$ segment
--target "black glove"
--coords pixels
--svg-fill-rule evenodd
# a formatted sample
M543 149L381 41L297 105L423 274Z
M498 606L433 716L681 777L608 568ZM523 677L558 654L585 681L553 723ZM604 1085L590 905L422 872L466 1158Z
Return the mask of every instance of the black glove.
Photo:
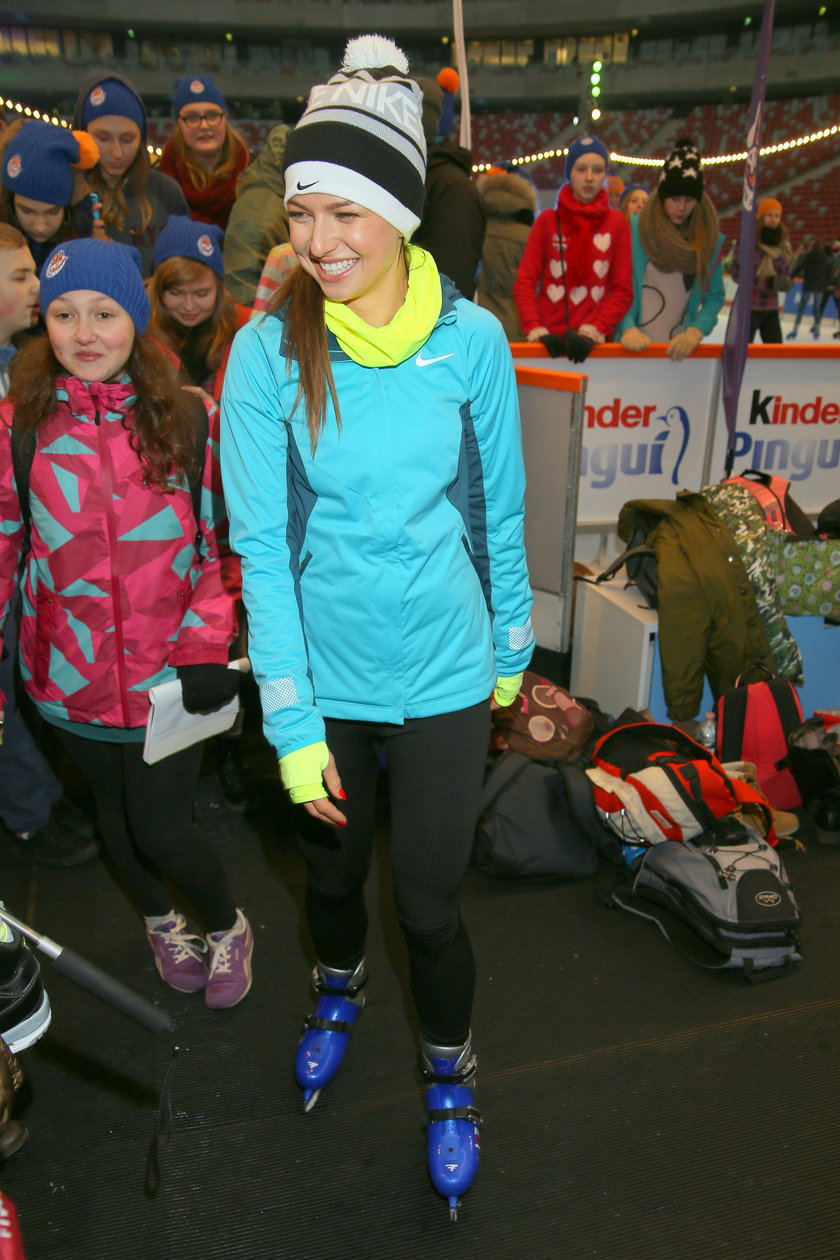
M569 329L562 334L547 334L539 339L545 346L552 357L568 357L572 362L579 363L585 361L595 344L591 339L573 330Z
M182 686L182 696L184 708L190 713L205 713L219 708L237 695L239 684L239 671L217 663L202 663L175 667Z

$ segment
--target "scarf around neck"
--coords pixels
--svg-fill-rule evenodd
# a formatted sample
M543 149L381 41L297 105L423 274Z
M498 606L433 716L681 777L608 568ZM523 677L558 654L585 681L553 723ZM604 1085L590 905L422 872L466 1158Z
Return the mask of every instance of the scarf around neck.
M225 229L235 199L236 183L239 176L248 164L250 159L247 153L238 151L235 171L225 180L214 180L208 187L200 189L195 186L186 167L178 158L170 139L165 147L159 169L174 178L181 188L189 206L192 218L198 221L211 223Z
M355 362L364 367L393 367L405 362L425 344L441 313L442 290L439 272L431 254L417 246L409 245L408 289L403 303L390 322L382 327L374 327L363 320L343 303L324 300L325 323L338 341L340 348Z
M566 183L560 187L557 199L556 212L563 256L564 272L567 278L567 289L590 283L594 253L593 238L608 217L610 210L607 189L602 189L591 203L584 203L578 200L572 192L570 184Z
M710 259L700 259L694 246L671 221L658 194L654 193L648 199L638 216L638 228L641 245L648 259L663 272L679 272L686 275L700 275L704 278ZM698 201L691 217L699 216L699 220L706 230L707 239L715 243L719 229L717 214L706 193Z

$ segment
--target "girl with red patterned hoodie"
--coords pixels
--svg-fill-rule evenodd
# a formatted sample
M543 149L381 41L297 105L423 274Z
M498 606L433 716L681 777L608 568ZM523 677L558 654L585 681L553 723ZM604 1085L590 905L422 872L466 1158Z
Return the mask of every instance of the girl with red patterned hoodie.
M92 786L104 848L141 910L159 973L172 987L187 992L202 990L211 1009L233 1006L251 987L252 933L246 917L234 904L218 856L192 826L192 803L203 751L200 743L149 765L142 757L151 686L179 677L185 706L191 712L213 711L236 694L237 674L226 667L234 628L233 605L220 580L219 545L225 526L217 459L218 413L210 407L205 440L196 442L196 409L205 405L180 388L164 351L144 338L150 312L136 249L108 241L77 239L56 247L43 267L40 298L47 332L24 347L14 361L10 397L0 405L0 619L6 614L24 549L27 516L31 532L24 564L20 652L23 683L39 711ZM189 934L184 918L173 908L167 882L203 917L207 938Z
M605 181L610 156L603 142L594 136L577 137L569 147L563 182L554 208L543 211L536 219L523 254L513 292L527 340L543 340L552 355L566 355L575 362L583 361L594 346L609 339L633 298L631 246L627 222L619 211L610 208Z

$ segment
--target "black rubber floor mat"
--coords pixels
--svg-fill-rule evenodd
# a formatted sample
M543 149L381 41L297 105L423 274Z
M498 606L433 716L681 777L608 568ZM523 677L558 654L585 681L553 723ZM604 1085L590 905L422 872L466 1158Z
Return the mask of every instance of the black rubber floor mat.
M210 1013L199 995L180 995L162 986L140 925L101 863L59 871L4 870L2 895L10 908L177 1015L181 1050L173 1080L173 1133L160 1158L160 1188L150 1197L144 1179L157 1101L169 1059L169 1039L151 1036L43 966L55 1018L47 1037L21 1057L29 1079L19 1107L30 1141L0 1168L0 1184L18 1208L29 1260L246 1260L393 1260L444 1256L504 1260L837 1260L840 1210L835 1181L840 1050L840 998L836 985L840 851L814 846L785 857L803 912L802 963L784 984L751 988L737 975L707 974L679 958L658 934L598 902L592 881L546 888L501 883L470 872L463 904L479 967L473 1039L479 1058L477 1099L485 1116L480 1173L454 1225L425 1175L420 1092L402 942L394 922L383 833L369 892L371 923L367 1004L343 1069L306 1116L290 1068L302 1018L309 1008L311 952L301 921L303 875L270 763L258 756L262 806L245 816L225 811L213 775L202 778L197 820L217 841L256 933L253 992L234 1011Z

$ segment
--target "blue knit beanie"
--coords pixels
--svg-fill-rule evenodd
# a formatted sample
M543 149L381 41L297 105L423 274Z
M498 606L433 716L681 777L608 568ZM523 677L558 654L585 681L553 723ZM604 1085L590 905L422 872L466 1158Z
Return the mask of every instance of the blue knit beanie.
M224 96L211 75L197 75L179 78L174 85L173 104L174 115L177 119L185 106L192 104L214 104L227 114L227 106Z
M133 321L137 334L142 335L149 324L150 308L142 276L140 255L134 247L96 238L78 238L62 243L51 252L41 271L39 299L42 311L46 313L50 304L65 293L78 290L89 290L105 294L123 308Z
M610 160L608 148L598 137L592 136L576 137L569 146L564 171L564 179L568 180L575 165L580 158L595 152L605 160L605 177L609 167Z
M71 131L58 126L38 121L30 121L25 124L7 147L2 170L2 184L14 194L53 206L68 206L72 195L74 176L72 165L80 160L79 143Z
M147 125L145 108L139 95L123 82L114 78L106 77L95 84L87 93L81 109L81 120L83 128L87 128L90 122L99 117L112 116L126 117L135 123L140 129L142 137L146 139Z
M164 260L177 256L195 260L211 268L224 281L224 268L222 254L223 230L216 225L195 221L184 215L171 215L159 236L155 246L153 260L156 269Z

